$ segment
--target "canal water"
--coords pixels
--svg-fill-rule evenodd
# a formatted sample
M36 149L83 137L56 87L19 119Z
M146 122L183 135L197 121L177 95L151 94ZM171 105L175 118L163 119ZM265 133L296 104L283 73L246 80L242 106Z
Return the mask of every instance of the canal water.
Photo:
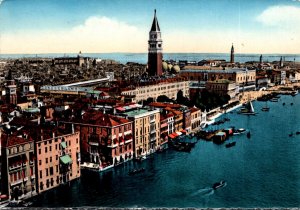
M265 106L265 102L253 102L254 108L259 113L255 116L238 115L237 109L220 117L219 119L226 117L231 120L222 125L208 127L207 129L219 129L231 126L238 128L245 128L251 131L251 139L244 134L234 136L230 138L229 142L236 141L236 146L227 149L224 145L217 145L210 142L199 140L190 153L169 150L154 155L141 163L131 162L102 173L82 171L82 177L68 186L61 187L33 198L34 207L82 207L86 206L109 207L242 207L246 208L253 207L300 207L300 135L296 135L295 131L300 131L300 96L295 97L284 95L277 102L268 102L270 112L262 112L261 108ZM144 167L146 172L128 176L128 171L138 167ZM221 180L226 180L226 186L216 190L212 190L212 185ZM292 137L288 136L291 132L295 133Z

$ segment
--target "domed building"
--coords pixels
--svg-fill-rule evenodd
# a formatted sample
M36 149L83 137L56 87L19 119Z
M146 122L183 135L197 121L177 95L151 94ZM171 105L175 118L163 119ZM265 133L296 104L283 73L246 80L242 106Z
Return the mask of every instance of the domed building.
M168 65L165 61L162 63L162 67L164 72L168 71Z
M178 65L174 65L172 68L172 72L177 73L181 72L180 71L180 67Z

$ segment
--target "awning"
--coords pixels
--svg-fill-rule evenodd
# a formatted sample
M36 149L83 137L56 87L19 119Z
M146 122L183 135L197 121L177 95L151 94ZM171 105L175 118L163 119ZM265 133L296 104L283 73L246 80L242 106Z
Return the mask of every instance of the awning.
M186 130L183 130L180 132L185 133L186 133Z
M182 135L182 133L180 132L176 132L178 136Z
M136 104L132 104L130 105L129 106L129 107L136 108Z
M117 107L116 109L120 111L125 111L125 109L121 107Z
M179 136L176 132L174 133L171 134L176 137Z
M161 127L166 127L167 125L167 123L163 123L162 125L161 123Z
M173 138L177 138L172 134L169 134L169 137L173 139Z
M63 155L65 156L61 156L60 159L63 164L67 164L72 163L72 160L69 155Z
M61 142L61 147L64 149L67 147L66 142Z

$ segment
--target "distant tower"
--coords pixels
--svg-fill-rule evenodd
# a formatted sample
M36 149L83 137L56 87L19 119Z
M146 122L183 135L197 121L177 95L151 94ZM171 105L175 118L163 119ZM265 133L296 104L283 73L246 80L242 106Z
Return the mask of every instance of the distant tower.
M5 86L6 92L6 103L8 104L12 104L16 105L17 103L17 99L16 88L17 90L14 79L12 78L12 74L10 69L8 75L6 83L6 88Z
M234 63L234 48L233 43L231 49L230 63Z
M262 64L262 58L263 60L262 55L263 54L261 54L259 59L259 63Z
M279 64L280 67L283 67L283 60L282 56L281 56Z
M152 76L156 75L158 76L162 75L162 56L163 58L162 51L162 42L160 29L156 15L156 10L154 10L154 17L151 29L149 33L148 50L148 75Z

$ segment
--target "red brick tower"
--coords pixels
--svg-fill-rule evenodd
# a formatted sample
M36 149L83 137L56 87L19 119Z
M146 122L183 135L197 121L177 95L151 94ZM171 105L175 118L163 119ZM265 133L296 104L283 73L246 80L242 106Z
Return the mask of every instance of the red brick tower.
M160 29L156 15L156 9L154 12L154 17L151 29L149 33L148 50L148 75L152 76L156 75L158 76L162 75L162 42Z

